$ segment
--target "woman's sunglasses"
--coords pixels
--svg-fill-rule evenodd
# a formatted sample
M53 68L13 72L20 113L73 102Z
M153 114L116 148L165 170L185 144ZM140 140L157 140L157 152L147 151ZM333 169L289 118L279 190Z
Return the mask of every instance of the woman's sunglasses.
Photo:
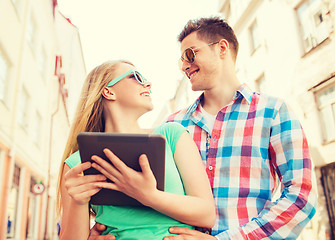
M184 61L188 61L186 62L193 63L195 61L195 57L196 55L194 51L195 50L197 50L203 47L199 47L198 48L194 48L194 49L191 48L187 48L183 53L181 57L181 61L183 62ZM211 43L207 44L207 46L209 46L219 43L219 41L218 41Z
M132 75L129 77L134 78L135 78L138 83L142 85L143 85L148 81L136 70L132 69L119 76L110 81L106 86L106 87L110 87L114 85L129 75ZM101 95L100 102L102 101L102 97Z
M140 83L142 86L147 80L136 70L132 69L119 76L114 79L107 84L106 87L109 87L115 85L115 84L129 75L131 74L133 75L129 77L134 77L138 83Z

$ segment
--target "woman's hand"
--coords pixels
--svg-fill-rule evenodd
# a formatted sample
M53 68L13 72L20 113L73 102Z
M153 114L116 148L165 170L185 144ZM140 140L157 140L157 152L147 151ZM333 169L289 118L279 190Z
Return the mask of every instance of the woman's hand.
M106 177L103 175L83 175L83 171L90 168L93 165L89 162L85 162L77 165L68 171L64 176L64 185L69 195L76 203L80 205L86 204L90 201L91 196L100 191L101 187L96 186L96 184L101 182L106 181Z
M112 183L102 182L95 184L101 188L107 188L122 192L131 197L134 198L146 206L150 205L150 200L152 195L158 191L156 186L157 184L156 180L151 170L148 160L147 156L143 153L139 158L139 162L142 172L138 172L129 167L116 156L113 152L108 149L104 149L104 153L109 159L113 165L110 164L96 155L92 156L92 160L96 162L92 164L92 167L96 169L112 181Z

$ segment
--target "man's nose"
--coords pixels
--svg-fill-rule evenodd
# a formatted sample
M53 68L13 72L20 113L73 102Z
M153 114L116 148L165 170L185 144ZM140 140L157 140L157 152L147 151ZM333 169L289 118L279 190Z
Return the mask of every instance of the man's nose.
M191 64L192 63L187 62L189 61L183 60L182 63L182 71L186 73L186 71L190 68Z

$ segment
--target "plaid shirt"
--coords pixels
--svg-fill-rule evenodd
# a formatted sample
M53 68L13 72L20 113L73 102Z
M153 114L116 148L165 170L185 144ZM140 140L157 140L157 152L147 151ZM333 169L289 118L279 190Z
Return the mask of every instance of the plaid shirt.
M296 239L303 228L314 215L316 210L316 191L314 185L312 188L312 165L306 137L299 122L284 102L279 99L252 92L244 83L235 94L233 100L218 112L211 134L206 124L199 104L203 96L203 94L189 107L170 116L167 121L179 122L189 130L200 152L212 188L217 210L217 218L214 226L211 230L211 234L219 239ZM274 191L280 179L282 193L278 201L271 201Z

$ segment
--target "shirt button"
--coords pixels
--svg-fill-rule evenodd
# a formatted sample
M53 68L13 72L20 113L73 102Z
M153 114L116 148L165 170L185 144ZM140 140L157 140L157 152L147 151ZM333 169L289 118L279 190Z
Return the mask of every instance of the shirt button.
M209 234L209 231L207 230L206 229L205 234Z
M214 170L213 169L212 165L210 165L209 168L210 171Z

